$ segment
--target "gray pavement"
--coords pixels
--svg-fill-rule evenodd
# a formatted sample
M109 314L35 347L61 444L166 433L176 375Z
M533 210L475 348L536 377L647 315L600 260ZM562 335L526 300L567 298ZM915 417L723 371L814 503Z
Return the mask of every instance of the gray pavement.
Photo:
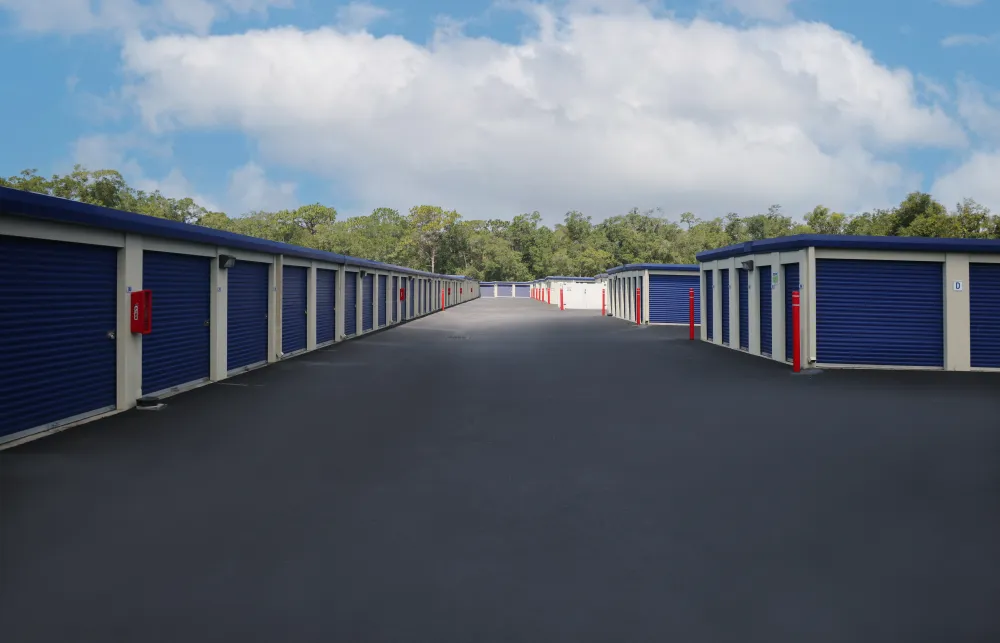
M686 329L641 328L585 311L560 312L531 300L481 300L384 332L177 396L161 412L130 412L0 453L0 641L137 642L654 643L857 643L989 641L1000 640L1000 376L979 374L835 372L793 377L785 366L686 339Z

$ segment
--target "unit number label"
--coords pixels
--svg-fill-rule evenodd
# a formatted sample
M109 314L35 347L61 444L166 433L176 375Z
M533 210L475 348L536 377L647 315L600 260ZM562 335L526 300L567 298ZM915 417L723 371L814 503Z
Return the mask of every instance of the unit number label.
M963 289L963 283L961 280L958 280L954 281L953 286L954 291L962 291Z

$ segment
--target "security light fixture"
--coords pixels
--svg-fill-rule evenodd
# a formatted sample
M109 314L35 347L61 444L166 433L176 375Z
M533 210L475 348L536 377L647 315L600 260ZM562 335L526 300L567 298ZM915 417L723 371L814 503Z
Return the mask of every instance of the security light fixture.
M748 261L743 261L742 264L743 269L747 270L748 271L752 271L754 267L754 263L753 260L746 260Z
M360 273L361 277L363 278L368 275L368 271L366 270L361 270Z
M220 254L218 258L219 260L219 267L225 269L231 268L236 264L236 259L233 255Z

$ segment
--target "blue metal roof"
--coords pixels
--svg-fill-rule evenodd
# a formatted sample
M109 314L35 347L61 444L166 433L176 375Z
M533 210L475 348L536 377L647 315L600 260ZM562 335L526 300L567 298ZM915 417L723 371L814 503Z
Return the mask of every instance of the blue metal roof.
M584 282L590 282L596 280L592 277L556 276L546 276L543 280L569 281Z
M608 275L624 271L647 270L661 270L684 271L697 272L701 268L696 264L628 264L606 270Z
M128 232L237 249L305 258L375 269L388 269L412 275L453 279L465 279L461 276L442 275L314 249L237 234L225 231L97 206L51 196L4 187L0 187L0 213L30 218L95 227L122 232Z
M711 261L750 254L797 250L810 247L869 250L943 252L1000 253L1000 240L986 239L972 239L833 235L809 234L746 242L697 253L696 258L699 262Z

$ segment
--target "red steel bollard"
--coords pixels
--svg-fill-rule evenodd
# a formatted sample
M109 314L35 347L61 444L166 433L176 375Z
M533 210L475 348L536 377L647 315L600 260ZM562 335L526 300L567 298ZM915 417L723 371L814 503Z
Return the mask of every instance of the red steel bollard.
M793 372L797 373L801 371L800 312L800 296L799 291L793 291L792 296L792 331L793 335L792 339L793 347Z
M606 306L605 293L605 289L602 288L602 316L606 316Z
M695 340L695 298L693 289L689 289L689 340Z
M564 289L560 288L559 293L559 302L560 310L564 310L564 301L563 290Z
M636 287L636 324L639 325L641 324L641 289Z
M443 287L441 290L441 310L443 311L445 308L445 292Z
M551 304L551 287L547 288L547 303L550 304Z

